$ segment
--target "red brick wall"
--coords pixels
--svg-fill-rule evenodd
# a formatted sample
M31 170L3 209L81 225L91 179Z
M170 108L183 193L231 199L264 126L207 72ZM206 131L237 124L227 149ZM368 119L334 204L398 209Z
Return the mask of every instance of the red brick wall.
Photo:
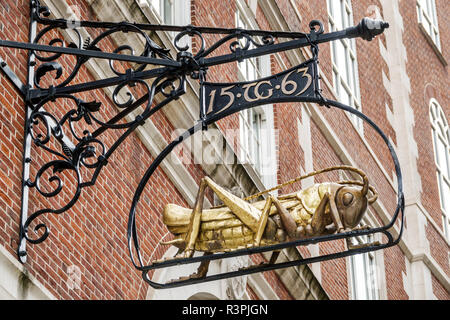
M384 259L386 279L387 295L387 300L404 300L410 298L404 289L403 277L406 273L405 259L404 255L398 246L394 246L384 250Z
M192 25L203 26L209 26L227 28L236 28L236 21L235 13L236 7L235 2L231 1L224 1L216 0L210 1L192 0L191 5ZM239 152L240 148L239 136L234 129L239 128L239 118L238 114L233 114L221 120L216 123L218 127L223 133L228 142L235 152ZM212 82L234 82L238 81L238 68L237 63L230 63L212 67L208 70L207 81ZM214 52L211 56L217 56L230 53L229 48L230 44L237 39L233 39L225 43ZM206 49L207 47L222 38L220 35L205 35ZM199 46L198 42L195 43Z
M52 228L49 238L40 245L27 244L28 255L27 270L59 299L144 299L149 285L144 285L140 273L133 268L127 252L126 233L128 214L132 197L140 179L153 159L138 137L134 133L120 147L99 176L95 186L83 189L80 199L73 208L60 215L47 214L38 220ZM18 239L20 200L21 162L24 113L23 101L10 86L6 78L1 76L2 86L0 92L2 99L0 130L2 135L0 160L1 196L0 201L1 243L15 256ZM159 241L166 232L161 220L161 214L164 204L171 202L186 206L186 202L160 168L155 173L142 196L138 211L137 223L144 259L148 259ZM2 16L10 18L3 20L2 38L27 42L28 1L21 1L17 3L9 2L0 4ZM88 101L94 100L101 101L103 119L110 119L115 113L112 103L100 89L86 94L76 95ZM1 54L19 75L26 75L26 53L17 51L1 50ZM48 206L60 207L70 199L70 193L62 198L45 200L32 189L30 193L30 210L35 210ZM70 290L67 285L69 266L78 266L81 271L80 289ZM159 114L152 120L168 142L173 128L163 115ZM34 148L32 174L46 161L54 159ZM124 130L105 133L103 138L107 146L111 146ZM58 115L68 111L69 104L58 101L46 108L54 108ZM94 80L84 66L74 83ZM198 182L203 172L196 166L188 166L190 172ZM87 8L82 2L76 1L84 17L91 17ZM68 66L73 65L73 58L65 57L61 62ZM160 247L155 257L163 255L165 248ZM66 187L72 191L74 186L66 179ZM91 172L83 175L85 181L90 179ZM107 41L101 45L107 48L112 44ZM21 24L24 28L16 29L15 24ZM136 90L142 93L142 87Z
M418 151L417 165L421 180L422 187L421 202L442 233L442 221L438 187L437 182L429 112L430 98L436 99L441 106L448 121L450 118L448 66L444 66L430 44L426 39L426 35L419 29L417 14L414 3L402 1L400 7L404 25L403 41L406 45L408 59L406 65L411 84L410 102L414 113L414 138L417 143ZM427 238L430 244L430 253L448 277L450 272L448 255L449 251L449 245L429 222L426 228ZM436 0L436 9L440 34L441 51L448 64L450 58L448 52L450 39L448 17L450 10L446 1ZM442 288L436 284L436 280L433 280L433 292L438 297L443 297Z
M430 252L431 256L435 259L444 272L449 276L450 275L449 258L449 251L444 249L449 247L442 237L430 223L426 227L426 231L427 239L430 245Z
M259 298L250 286L247 283L247 292L249 295L252 301L253 300L260 300Z
M281 300L292 300L293 298L290 294L286 287L280 280L275 272L276 271L268 271L263 273L264 278L275 293ZM267 262L261 254L253 254L255 255L251 255L251 259L255 265L262 264L260 263Z
M349 299L348 292L347 265L347 260L343 258L339 259L331 260L321 262L322 286L331 299ZM340 164L340 161L337 156L332 150L331 147L324 137L315 123L311 121L311 130L313 149L313 154L314 168L326 168L331 166ZM345 250L344 240L337 240L335 241L319 243L319 254L322 255L338 252ZM339 178L336 172L330 172L330 173L318 176L315 177L315 182L318 183L326 181L338 181Z
M391 124L387 121L386 108L386 104L392 112L393 109L392 100L385 88L383 84L382 76L383 72L389 80L389 72L388 67L380 54L379 46L378 42L384 40L384 34L371 42L361 39L356 40L359 81L361 101L361 108L362 112L374 121L392 141L395 145L396 141L396 136ZM389 173L394 172L394 166L390 156L385 148L373 147L384 145L382 138L376 134L368 124L364 124L364 137L370 145L386 171ZM369 6L375 5L379 8L382 8L378 1L373 1L369 2L365 1L354 1L352 4L354 25L358 23L365 17L370 15Z
M434 155L429 114L430 99L435 98L441 105L448 120L450 116L449 96L448 89L449 85L448 68L443 65L427 40L425 35L418 27L416 9L414 5L407 2L402 2L400 7L401 13L404 18L404 31L403 35L404 43L410 43L414 40L414 45L407 45L407 69L411 83L411 91L410 100L414 113L415 124L414 129L414 137L417 143L419 155L418 160L418 167L421 178L422 188L422 203L436 223L442 228L442 223L436 174L434 170L428 170L435 167ZM449 9L445 2L437 0L436 2L441 41L441 49L448 63L449 60L448 52L449 46L449 30L448 17Z
M433 292L437 299L440 300L450 300L450 294L434 276L432 274L432 282Z
M148 286L144 283L139 272L133 268L128 255L126 239L126 225L132 196L140 179L153 158L136 135L132 134L112 157L100 175L95 186L84 189L76 205L67 212L60 215L45 214L40 220L52 228L49 239L38 245L27 245L29 255L26 268L59 299L144 299ZM418 164L423 190L422 203L437 224L441 226L439 203L434 165L428 110L429 95L434 95L449 116L448 95L448 71L437 58L418 27L413 2L400 1L405 30L402 38L408 53L407 69L411 82L411 105L414 111L414 136L419 149ZM17 250L20 205L24 111L23 101L5 77L0 75L0 204L0 241L13 255ZM386 104L392 109L392 102L383 85L382 71L389 76L386 64L380 55L378 41L385 41L381 36L372 42L356 40L362 109L395 143L397 138L386 117ZM138 206L137 223L144 259L148 259L154 250L159 258L166 249L156 245L167 232L161 220L162 207L169 202L187 206L186 202L162 170L158 169L150 180ZM349 120L341 111L325 109L317 106L358 166L368 173L370 181L377 189L384 207L391 213L397 204L394 191ZM276 136L278 157L278 181L283 182L299 175L304 163L304 153L300 145L297 130L297 118L302 122L300 104L274 104L275 127L280 135ZM15 1L8 0L0 2L0 38L28 42L28 0ZM235 27L235 2L191 0L192 25ZM289 26L294 31L308 31L308 22L313 19L322 19L327 32L328 22L325 1L297 1L297 7L302 16L302 22L297 18L289 1L276 1ZM331 299L349 299L346 258L321 262L322 286ZM384 251L384 258L388 299L408 299L401 276L406 272L405 257L398 246ZM315 121L311 119L312 148L315 170L343 163ZM448 275L448 245L430 224L426 228L432 256ZM387 172L391 175L393 168L387 149L379 147L382 143L370 128L364 126L364 137ZM24 82L26 73L26 52L0 48L0 54ZM237 63L210 68L207 81L233 82L237 80ZM448 26L449 9L444 0L437 0L442 52L448 52L449 41ZM112 117L116 112L109 98L100 90L78 95L87 101L101 101L104 120ZM47 201L32 190L30 197L30 211L50 205L63 206L69 199L64 197ZM320 66L328 80L332 83L330 45L320 45ZM281 299L292 299L286 288L273 271L263 274ZM151 119L167 141L171 138L173 127L165 116L159 113ZM82 281L80 290L69 290L67 286L69 267L75 265L81 269ZM353 1L354 24L367 14L368 5L380 6L379 1ZM321 255L344 250L343 240L319 245ZM218 125L222 130L239 127L238 114L219 121ZM80 8L82 17L95 20L95 16L84 1L68 1ZM433 290L438 299L448 299L448 293L433 276ZM186 168L198 183L204 174L200 166L187 163ZM60 115L68 111L72 105L58 101L48 106ZM46 153L38 152L32 167L33 174L45 160L51 160ZM260 7L255 18L261 29L271 29ZM102 135L109 147L124 131L114 131ZM92 76L84 66L74 83L93 80ZM272 57L272 73L279 73L284 68ZM335 173L316 178L317 182L338 178ZM112 43L104 40L100 48L111 51ZM229 52L228 43L217 50L217 55ZM66 57L61 59L66 66L73 65L74 58ZM291 66L286 54L279 54L285 65ZM206 36L207 44L217 40L218 36ZM292 192L298 185L282 189L281 193ZM324 96L333 97L331 93L323 83ZM90 179L91 173L83 173L84 180ZM254 255L255 262L261 262L263 257ZM68 189L73 190L74 186L66 179ZM301 252L305 257L310 255L304 247ZM134 93L142 94L142 88L138 87ZM250 296L256 298L255 293L248 289Z
M19 224L18 213L20 209L20 204L22 160L22 145L24 114L23 109L23 104L16 91L7 78L2 75L0 79L1 90L0 91L0 102L2 106L0 109L0 133L2 137L0 140L0 231L1 243L13 253L16 248L16 243L13 235L16 235L19 229ZM27 11L21 11L13 1L4 1L0 6L0 13L3 18L0 24L0 30L1 38L5 38L17 41L26 41L27 35L27 29L22 30L17 28L11 28L12 25L22 24L26 26L28 22L28 18ZM26 54L24 51L5 49L0 48L0 55L16 73L20 75L21 82L26 80ZM28 1L20 1L19 4L22 5Z

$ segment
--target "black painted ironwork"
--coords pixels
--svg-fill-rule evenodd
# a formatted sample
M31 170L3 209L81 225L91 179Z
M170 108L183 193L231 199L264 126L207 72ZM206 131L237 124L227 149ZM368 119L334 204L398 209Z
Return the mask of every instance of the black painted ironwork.
M135 268L142 272L144 279L154 288L167 288L243 275L343 257L359 253L382 249L395 245L399 242L403 229L403 215L404 205L401 172L398 159L389 140L379 127L361 112L338 102L326 99L321 95L318 70L318 44L345 38L360 37L369 41L389 27L387 23L365 18L357 26L325 34L321 21L313 20L310 24L310 33L215 28L211 27L154 25L123 22L72 21L50 18L50 11L37 0L30 0L30 43L0 40L0 46L28 50L28 84L23 84L5 62L0 59L0 68L24 97L27 109L25 129L22 209L18 255L22 263L26 261L26 243L39 244L49 236L49 228L43 223L36 223L43 214L63 214L76 203L84 188L93 186L111 156L131 133L162 108L185 93L187 76L200 82L199 122L169 144L154 160L142 178L134 195L129 216L127 234L130 257ZM383 227L323 236L263 247L243 249L231 252L145 264L141 253L136 223L136 209L143 191L156 169L175 147L199 130L206 130L210 124L239 111L264 104L283 102L306 102L343 110L361 118L379 134L388 147L394 164L397 180L397 206L390 222ZM149 271L175 265L188 264L271 251L291 247L371 234L380 233L386 236L387 243L320 256L275 264L270 263L226 273L165 283L154 283L148 276ZM307 46L311 47L313 58L279 74L251 82L229 83L213 83L205 81L209 67ZM28 191L32 188L49 200L61 194L65 187L62 176L72 172L72 194L60 208L43 208L28 214ZM107 60L114 77L75 84L79 70L93 58ZM106 106L97 101L85 101L76 94L113 86L112 105L120 111L107 121L102 119L101 112ZM129 45L118 46L110 52L104 51L103 44L117 33L133 33L144 41L143 51L139 53ZM175 31L174 45L178 51L176 58L172 57L167 49L162 48L150 38L149 33L155 31ZM31 179L29 165L33 160L31 144L57 158L42 165ZM100 137L107 130L121 132L116 140L108 149ZM56 102L73 106L62 115L48 110L47 106ZM68 28L75 34L76 41L68 44L57 36L58 32ZM184 37L194 38L200 45L195 54L181 44ZM80 28L95 30L96 38L82 39ZM396 240L389 231L400 215L400 230ZM219 34L221 39L212 44L207 44L205 34ZM212 56L219 48L231 42L228 54ZM66 56L75 56L75 65L69 65L59 60ZM136 99L127 89L138 88L140 96ZM83 182L84 170L91 171L90 179ZM129 121L126 117L136 112L140 113ZM161 96L160 103L154 104L156 94ZM41 43L50 37L48 44ZM83 127L81 134L77 127ZM126 101L121 98L125 93Z
M258 104L267 104L284 101L288 101L295 97L303 98L316 96L318 92L318 78L315 73L315 61L312 59L304 63L295 67L275 75L262 79L249 82L231 83L213 83L203 82L202 85L204 92L204 100L202 108L205 114L204 121L207 121L212 118L221 118L241 110L250 108Z

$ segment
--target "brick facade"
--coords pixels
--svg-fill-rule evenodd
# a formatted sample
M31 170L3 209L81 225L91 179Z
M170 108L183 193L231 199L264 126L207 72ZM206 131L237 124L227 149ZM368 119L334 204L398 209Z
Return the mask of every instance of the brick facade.
M396 147L406 138L415 140L417 148L417 171L420 177L421 193L415 200L407 203L406 226L410 227L409 221L425 221L417 227L424 232L424 250L415 247L415 240L406 234L400 245L385 250L377 261L377 268L383 269L384 279L378 278L380 299L414 299L418 297L417 276L410 270L417 270L419 264L431 292L426 298L449 299L449 243L443 231L429 115L429 100L437 99L450 121L448 68L437 55L418 26L415 1L396 1L403 23L402 42L407 58L405 67L410 87L409 101L413 116L413 137L407 137L390 118L405 116L396 112L392 90L385 86L395 68L383 54L383 48L390 49L387 37L383 35L370 42L358 39L356 44L360 97L363 112L380 126ZM95 186L85 188L76 204L68 211L60 215L46 214L39 220L51 228L49 238L39 245L27 244L28 256L24 272L57 299L146 299L149 287L130 262L126 239L127 219L133 195L142 176L155 157L138 134L132 133L112 156L100 174ZM364 126L363 133L358 132L344 112L313 105L286 103L274 105L274 127L276 131L277 179L279 183L301 175L305 169L305 144L311 144L314 169L353 162L367 173L371 182L379 192L380 207L369 209L372 220L381 225L385 214L392 214L396 205L394 169L387 148L370 127ZM16 256L20 220L24 110L24 100L2 73L0 83L0 244L9 254ZM138 209L137 225L144 257L163 257L167 248L157 244L167 233L161 214L166 203L175 203L188 208L191 204L184 194L191 191L181 190L164 168L159 167L151 178L142 196ZM269 1L264 6L256 0L238 0L262 30L281 29L307 32L309 20L320 19L328 33L328 17L326 1L283 0ZM235 1L190 0L192 25L234 28L237 6ZM330 299L351 299L350 258L341 258L320 263L318 282ZM0 39L28 42L29 4L27 0L5 0L0 3ZM374 15L377 9L382 18L390 9L388 0L352 1L353 20L356 25L364 16ZM334 99L330 44L321 44L320 50L323 96ZM24 83L27 75L27 52L20 50L0 48L0 55ZM449 61L449 7L444 0L436 0L443 60ZM295 299L290 282L286 283L277 272L271 271L263 275L274 296L280 299ZM85 101L102 101L102 119L109 119L116 114L110 95L101 89L77 95ZM307 49L298 50L298 56L281 53L270 57L270 70L274 74L297 64L297 56L304 60L309 53ZM210 68L207 81L218 82L237 82L237 63ZM149 119L165 141L169 142L176 127L168 114L160 112ZM32 190L29 201L30 212L49 206L61 207L69 200L66 196L48 201ZM235 137L226 137L227 129L239 129L239 116L235 114L218 122L217 126L238 154L239 146ZM67 0L68 6L77 6L82 19L98 20L93 1ZM188 163L182 167L197 185L203 176L211 173L202 164ZM345 244L342 240L319 244L317 254L325 254L343 250ZM42 164L54 159L41 151L34 156L31 170L33 176ZM298 125L305 122L303 108L310 114L310 137L299 137ZM60 116L73 107L70 102L58 101L47 106ZM84 65L73 83L92 81L97 77ZM106 145L110 147L124 130L116 130L102 135ZM76 289L67 285L75 267L81 278ZM247 286L247 298L262 299L250 280ZM140 12L134 0L117 1L131 11ZM315 177L315 182L340 179L336 173ZM111 52L114 48L113 40L109 39L100 44L102 50ZM314 255L311 248L301 247L298 252L305 257ZM146 92L141 85L130 90L138 97ZM74 186L69 177L64 177L65 187L73 192ZM280 194L292 192L299 186L295 185L280 190ZM63 57L64 65L74 65L74 57ZM217 55L230 52L227 44L218 50ZM93 172L86 171L82 173L83 181L89 180ZM252 256L253 263L263 262L263 256ZM387 32L400 32L392 22ZM205 36L207 42L217 41L218 36ZM194 52L200 43L193 39ZM209 202L214 203L213 195L208 193ZM422 213L416 213L412 208L419 207ZM51 182L42 185L51 190ZM270 13L267 8L278 8Z

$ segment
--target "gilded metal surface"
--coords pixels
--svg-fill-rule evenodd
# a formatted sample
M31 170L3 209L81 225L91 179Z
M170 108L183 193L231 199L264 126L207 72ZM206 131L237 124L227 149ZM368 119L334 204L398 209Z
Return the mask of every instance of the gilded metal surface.
M191 256L193 251L214 252L225 252L248 247L268 245L284 241L288 238L295 239L346 231L356 228L366 210L368 203L373 203L377 197L376 191L369 186L367 176L361 171L351 167L341 166L326 169L292 180L288 184L319 173L340 169L356 172L362 177L363 182L355 181L327 182L314 185L306 189L276 198L271 196L266 200L250 203L230 193L206 176L202 181L194 210L171 204L166 205L163 215L163 221L171 233L175 235L175 239L166 243L175 245L184 251L185 256ZM222 201L225 206L202 210L200 205L203 201L205 187L210 187ZM369 189L373 195L370 199L368 196Z

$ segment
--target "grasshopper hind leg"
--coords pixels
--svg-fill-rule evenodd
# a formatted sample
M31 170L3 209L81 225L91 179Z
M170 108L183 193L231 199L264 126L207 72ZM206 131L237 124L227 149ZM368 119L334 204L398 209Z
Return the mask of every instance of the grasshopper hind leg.
M200 279L206 277L209 268L210 260L204 260L202 261L201 261L200 265L197 270L198 271L194 273L189 276L180 277L180 278L169 281L168 283L173 283L181 281L183 281L191 279ZM204 256L210 255L213 253L209 252L204 252Z
M203 260L197 270L197 272L191 275L190 278L202 278L206 277L207 273L209 268L210 260ZM205 252L204 255L205 256L211 255L213 253L209 252Z

